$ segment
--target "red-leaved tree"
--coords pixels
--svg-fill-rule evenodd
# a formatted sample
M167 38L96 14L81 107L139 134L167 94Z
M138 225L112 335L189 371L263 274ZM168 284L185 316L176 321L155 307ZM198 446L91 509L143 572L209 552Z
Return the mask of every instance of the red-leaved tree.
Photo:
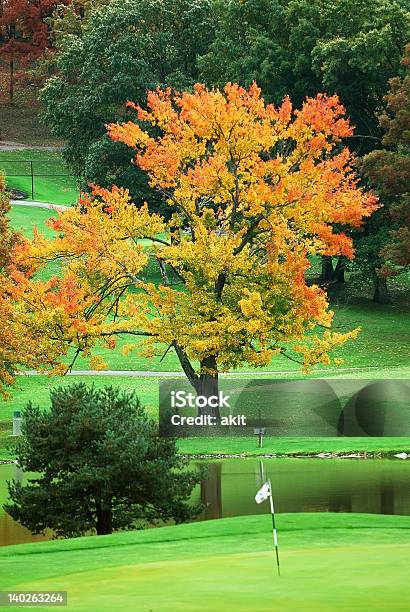
M51 46L50 37L50 31L46 21L52 14L57 5L68 4L71 0L0 0L0 60L7 63L9 72L8 87L8 97L9 103L13 104L16 70L18 66L27 66L37 59Z

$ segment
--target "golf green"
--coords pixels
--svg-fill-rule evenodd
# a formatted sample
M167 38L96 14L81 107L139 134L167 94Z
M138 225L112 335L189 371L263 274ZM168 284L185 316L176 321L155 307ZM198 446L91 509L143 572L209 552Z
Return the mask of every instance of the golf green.
M4 547L0 552L1 588L19 590L66 590L68 594L68 610L107 611L137 610L143 612L201 611L205 612L324 611L404 611L410 609L410 589L408 583L408 561L410 557L410 516L317 513L313 514L285 514L277 516L282 576L277 575L272 546L270 515L241 517L104 536Z

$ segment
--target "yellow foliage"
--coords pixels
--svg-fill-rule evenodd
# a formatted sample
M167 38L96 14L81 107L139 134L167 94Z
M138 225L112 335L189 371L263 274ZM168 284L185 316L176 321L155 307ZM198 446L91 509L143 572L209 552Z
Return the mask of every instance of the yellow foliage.
M128 191L114 187L110 190L94 187L92 195L82 195L78 204L49 222L59 234L52 240L39 235L21 245L15 255L17 262L35 272L51 260L61 261L61 276L45 281L22 276L14 278L19 299L20 322L42 338L43 348L52 360L58 360L70 346L91 355L97 339L128 335L136 343L123 348L127 355L137 346L145 356L153 356L168 347L175 348L181 360L197 360L205 373L207 359L213 357L220 372L247 363L261 367L291 346L305 367L330 363L330 352L357 335L357 330L343 334L330 332L333 313L329 311L326 293L319 287L306 285L305 276L311 254L352 255L351 239L344 232L333 233L334 223L341 228L357 227L377 206L375 198L358 188L348 150L339 148L341 139L353 133L337 98L321 95L309 100L296 112L287 98L280 107L265 104L255 83L247 90L231 83L222 91L197 85L192 93L187 92L173 96L169 90L149 92L147 110L132 105L140 119L159 128L154 138L133 122L108 125L109 136L135 148L135 163L148 173L151 186L159 191L174 211L169 221L149 211L146 204L130 202ZM163 281L157 285L152 284L147 266L157 265ZM93 357L92 365L97 369L106 366L101 359ZM294 147L284 146L291 140Z

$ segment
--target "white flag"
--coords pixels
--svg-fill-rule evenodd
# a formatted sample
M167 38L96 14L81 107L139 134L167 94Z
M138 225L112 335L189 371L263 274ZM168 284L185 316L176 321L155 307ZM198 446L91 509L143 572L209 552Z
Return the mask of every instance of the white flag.
M257 493L255 497L255 501L259 504L266 500L271 494L269 483L270 482L266 482Z

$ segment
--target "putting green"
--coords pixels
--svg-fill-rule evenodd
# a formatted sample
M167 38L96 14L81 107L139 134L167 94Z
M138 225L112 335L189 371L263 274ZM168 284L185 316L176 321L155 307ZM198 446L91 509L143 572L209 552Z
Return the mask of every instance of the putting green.
M408 561L410 557L410 517L326 513L322 514L290 514L278 515L282 576L277 577L271 543L270 516L242 517L94 538L80 538L71 540L5 547L0 552L0 571L3 589L28 590L68 590L68 610L116 612L129 609L144 612L201 611L205 612L324 611L404 611L410 609L410 589L408 583Z

